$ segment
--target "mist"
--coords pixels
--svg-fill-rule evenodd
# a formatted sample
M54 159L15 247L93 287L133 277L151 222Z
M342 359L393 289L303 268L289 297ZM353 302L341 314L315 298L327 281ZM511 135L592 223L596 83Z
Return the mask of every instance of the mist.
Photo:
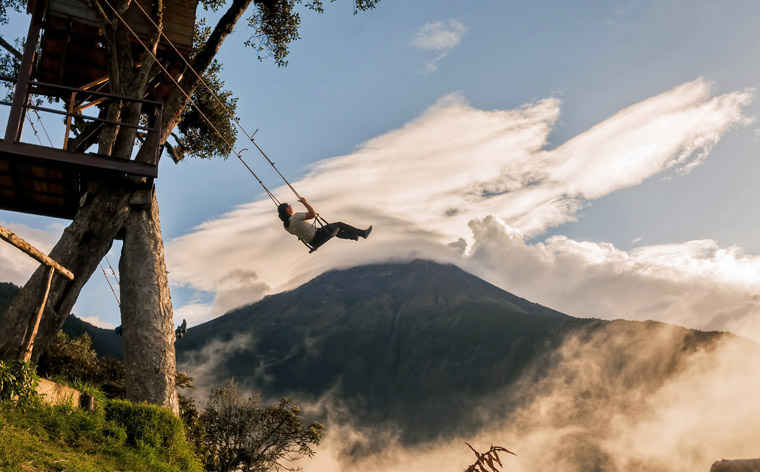
M407 447L399 443L399 431L359 428L330 419L327 425L327 435L314 458L298 464L307 472L362 470L370 472L411 471L462 471L475 460L465 441L483 452L493 445L500 445L517 452L518 456L501 456L505 471L525 471L548 470L561 472L600 471L708 471L712 463L722 458L744 458L760 456L760 405L755 395L760 389L760 377L751 374L760 368L759 346L740 338L716 335L706 346L680 356L677 352L691 334L683 329L658 324L638 335L614 323L590 337L583 333L569 337L551 356L556 364L537 380L536 370L529 370L519 382L518 394L512 398L521 404L514 412L495 419L478 433ZM357 459L348 454L356 445L373 448L380 451ZM494 394L494 402L499 395L513 395L503 392ZM486 402L482 407L487 412L490 407Z

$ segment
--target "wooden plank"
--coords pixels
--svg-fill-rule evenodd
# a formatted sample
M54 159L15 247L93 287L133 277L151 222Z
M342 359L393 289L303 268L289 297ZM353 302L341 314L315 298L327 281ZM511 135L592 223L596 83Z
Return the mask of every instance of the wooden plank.
M75 277L73 273L40 251L32 245L16 235L5 227L0 226L0 238L11 244L34 259L41 263L54 268L59 273L70 280L74 280Z
M4 141L0 141L0 157L4 156L17 159L32 158L52 161L79 166L126 173L132 175L153 178L157 178L157 167L140 162L117 159L104 156L83 154L63 151L58 149L24 143L16 143L12 144Z
M53 16L57 16L70 17L78 21L89 24L97 25L99 20L94 10L83 0L49 0L48 9L48 15Z
M4 210L57 218L67 219L72 220L76 214L77 208L71 201L65 205L43 205L38 202L27 201L23 199L18 195L5 195L6 199L0 201L0 207ZM3 196L3 192L0 192L0 196Z

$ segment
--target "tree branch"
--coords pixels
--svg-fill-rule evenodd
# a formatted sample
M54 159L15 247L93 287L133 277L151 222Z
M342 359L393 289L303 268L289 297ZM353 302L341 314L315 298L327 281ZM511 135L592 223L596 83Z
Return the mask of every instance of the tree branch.
M0 37L0 46L1 46L8 51L15 57L20 61L21 61L23 56L22 53L15 49L11 44L7 42L4 38Z
M213 60L225 39L232 33L234 26L246 10L253 0L235 0L219 21L206 42L190 62L193 68L202 76ZM190 101L176 87L167 100L163 115L161 136L152 133L140 150L135 160L150 163L157 165L152 150L157 143L164 144L175 127L179 122L183 111ZM198 77L191 73L186 73L179 83L185 94L192 96L199 83Z

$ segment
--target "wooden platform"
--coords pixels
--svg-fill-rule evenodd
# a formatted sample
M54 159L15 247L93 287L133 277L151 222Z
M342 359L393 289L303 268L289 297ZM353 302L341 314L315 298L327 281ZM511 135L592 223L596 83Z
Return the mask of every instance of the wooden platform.
M72 219L75 215L81 198L87 188L88 182L122 178L126 176L146 177L151 181L158 176L156 167L142 163L117 159L91 154L72 153L53 148L23 143L10 143L0 140L0 209L68 219Z

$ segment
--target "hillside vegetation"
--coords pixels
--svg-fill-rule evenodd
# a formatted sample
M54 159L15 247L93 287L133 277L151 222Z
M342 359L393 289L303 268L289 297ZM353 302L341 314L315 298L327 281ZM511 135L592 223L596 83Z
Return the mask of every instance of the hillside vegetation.
M93 413L65 406L50 407L39 403L21 408L8 401L0 404L0 470L15 472L43 472L162 471L168 472L195 471L199 472L203 469L187 441L181 421L165 409L150 405L140 405L121 400L106 400L102 398L97 401L98 406Z

